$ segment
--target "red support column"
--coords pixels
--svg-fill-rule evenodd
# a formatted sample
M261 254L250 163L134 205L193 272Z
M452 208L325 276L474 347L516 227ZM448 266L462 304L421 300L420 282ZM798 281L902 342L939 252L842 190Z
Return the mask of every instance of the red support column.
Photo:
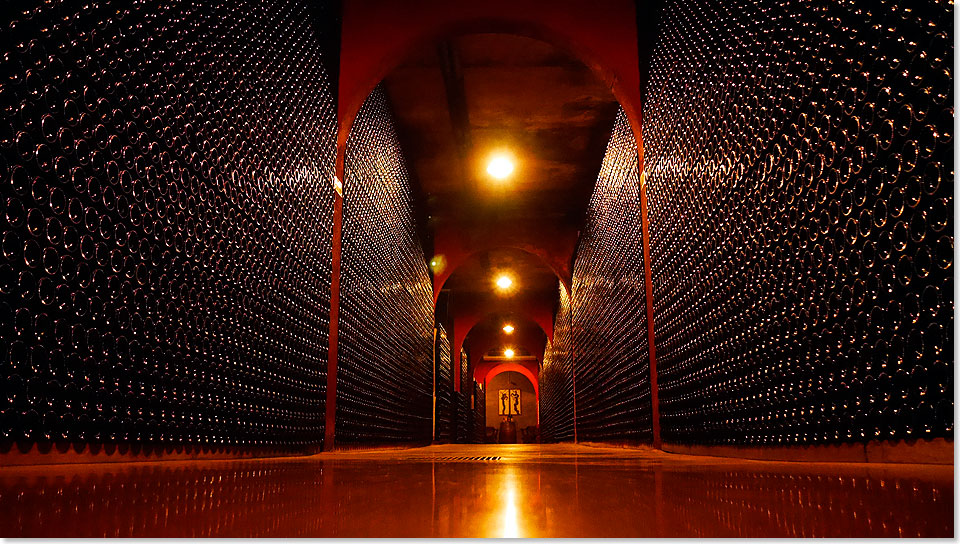
M662 446L660 425L659 404L655 339L652 278L650 256L650 245L647 196L645 179L642 172L643 164L641 150L639 165L642 239L644 266L648 343L652 415L653 447L658 449Z
M432 421L431 426L431 442L436 443L437 407L437 344L438 330L435 326L433 333L432 380L432 404L431 417Z
M576 386L576 372L575 349L571 347L570 352L571 360L572 384L573 408L573 440L575 444L578 443L577 414L577 404L576 397L577 399Z
M328 360L325 411L325 424L324 451L332 451L335 445L336 388L337 384L339 304L340 286L341 250L343 215L343 200L341 186L338 181L335 198L332 237L332 257L331 280Z

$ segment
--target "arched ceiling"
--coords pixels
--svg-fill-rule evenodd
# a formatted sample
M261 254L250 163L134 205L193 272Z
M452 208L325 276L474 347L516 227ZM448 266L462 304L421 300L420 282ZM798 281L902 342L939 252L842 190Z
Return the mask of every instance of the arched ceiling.
M540 336L529 351L542 358L543 346L553 333L553 316L559 287L570 290L575 248L617 111L619 97L633 125L639 124L639 82L635 3L631 0L612 0L604 11L574 0L560 0L565 8L558 10L556 0L492 0L476 3L450 3L439 0L417 0L401 4L384 0L353 0L344 3L339 97L338 173L342 167L343 138L362 99L377 82L382 82L414 186L421 235L433 275L436 316L451 336L455 367L460 368L460 352L468 330L490 313L526 315L538 325ZM512 174L498 183L486 170L493 153L506 154L515 165ZM511 276L515 284L507 294L493 287L496 277L504 271ZM455 386L459 391L460 373L455 373Z
M526 293L544 292L553 295L557 293L558 278L554 272L540 259L524 251L512 248L495 248L472 255L458 266L444 284L444 289L464 294L468 293L489 294L494 297L508 299L521 292ZM502 275L510 277L513 283L509 289L502 291L495 286L495 279Z
M512 348L517 356L533 355L542 358L542 353L547 341L546 333L537 322L518 312L499 312L491 314L473 326L467 334L465 344L469 350L484 355L501 356L505 348ZM513 326L513 331L508 333L502 329L507 325Z
M489 387L491 380L496 376L503 373L512 372L519 374L529 382L534 388L535 395L539 398L539 381L537 375L533 373L530 369L525 366L512 363L500 363L484 372L483 379L485 387Z
M486 296L490 305L502 305L504 294L492 285L499 273L509 273L516 283L510 293L555 298L558 278L568 285L575 244L619 105L610 90L581 62L556 46L531 38L506 33L455 34L420 46L386 76L383 84L393 110L402 148L417 186L435 279L435 297L444 292L455 298ZM505 180L497 181L485 170L491 156L500 152L511 158L516 169ZM447 259L451 269L442 269Z
M611 92L578 60L546 42L509 34L470 34L451 37L419 48L383 81L392 106L405 154L426 198L428 225L432 228L521 218L570 225L580 224L618 108ZM515 173L501 186L493 182L485 170L490 154L504 150L515 158Z
M507 333L507 337L519 338L528 335L535 335L541 337L546 338L546 333L539 324L528 316L519 311L512 312L508 311L502 311L490 313L471 327L467 334L468 340L471 336L486 334L489 332L495 332L499 335L505 326L509 325L513 327L512 332Z

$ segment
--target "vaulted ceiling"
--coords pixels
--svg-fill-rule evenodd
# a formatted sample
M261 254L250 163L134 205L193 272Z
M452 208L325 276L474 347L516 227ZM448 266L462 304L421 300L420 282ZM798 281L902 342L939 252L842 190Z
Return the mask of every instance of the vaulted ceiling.
M553 317L560 285L569 291L577 240L620 104L613 94L633 93L637 51L611 46L620 36L600 38L590 34L591 21L553 21L554 28L570 29L568 35L550 43L511 33L510 23L497 33L470 28L425 35L402 46L404 31L413 36L429 25L418 18L399 28L406 15L400 10L373 30L344 35L352 51L380 51L381 64L390 65L382 80L415 190L425 249L434 275L437 318L452 336L455 368L459 368L461 344L473 355L480 346L497 351L512 341L542 358L544 345L553 333ZM364 72L348 62L345 115L348 120L356 99L348 90L364 81ZM591 54L573 53L556 45L575 36L599 46ZM487 171L493 156L506 156L514 170L500 181ZM535 328L510 339L491 324L511 321L524 322ZM632 2L617 2L629 33L634 31ZM494 281L503 274L513 279L512 289L498 289ZM421 14L440 25L442 9ZM616 58L596 57L596 51L618 51ZM393 49L368 40L375 37L397 45ZM405 53L391 58L395 49ZM532 14L517 13L518 20ZM591 68L580 61L588 57ZM503 25L487 22L489 28Z
M550 237L561 230L579 230L618 107L611 91L595 78L591 70L567 53L545 42L510 34L466 34L421 46L385 78L384 85L394 113L402 147L424 203L428 238L445 228L464 233L467 238L489 236L490 225L511 224ZM448 292L489 290L492 270L510 270L525 289L556 292L557 276L548 268L526 253L506 249L490 250L461 264L443 288ZM495 180L485 169L493 154L506 154L516 166L512 174L504 181Z

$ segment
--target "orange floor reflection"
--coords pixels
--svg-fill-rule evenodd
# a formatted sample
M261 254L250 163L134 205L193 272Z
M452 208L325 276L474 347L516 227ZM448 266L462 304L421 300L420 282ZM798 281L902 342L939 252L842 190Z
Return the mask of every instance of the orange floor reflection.
M755 462L663 454L659 452L574 446L484 445L480 446L439 446L403 451L336 453L297 459L0 468L0 536L169 537L336 536L646 537L778 537L867 536L948 537L953 535L953 467ZM501 456L499 461L476 461L462 458L476 456Z

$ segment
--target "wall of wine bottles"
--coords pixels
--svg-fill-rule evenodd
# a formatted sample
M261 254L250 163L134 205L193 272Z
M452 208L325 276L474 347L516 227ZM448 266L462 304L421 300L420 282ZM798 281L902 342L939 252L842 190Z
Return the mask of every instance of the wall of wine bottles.
M345 166L336 417L336 439L338 443L430 441L432 432L433 343L434 320L432 286L423 251L416 233L410 182L385 95L381 87L377 87L363 105L352 128L347 142Z
M621 109L618 115L586 214L586 219L575 256L572 290L572 340L577 381L577 427L579 440L596 441L648 441L652 439L652 429L643 251L640 214L638 155L636 141L625 114Z
M485 430L486 426L485 415L485 390L477 381L472 381L473 393L473 404L470 421L471 422L469 435L466 441L470 443L481 444L485 442ZM469 400L468 398L465 407L470 408Z
M460 444L466 444L470 442L471 432L473 425L474 414L470 407L470 395L456 391L453 396L456 413L455 432L454 441Z
M436 419L436 440L444 442L454 441L456 430L454 426L456 420L458 407L456 403L459 402L453 388L451 349L451 343L442 324L438 324L436 353L437 375L436 394L437 398Z
M554 442L574 440L574 368L572 348L571 321L571 303L565 287L560 284L558 305L554 320L554 335L552 341L548 340L545 350L539 378L540 412L540 434L542 442Z
M470 392L469 386L467 385L469 378L469 373L470 363L466 349L461 348L460 357L460 367L458 370L460 374L461 391L469 396Z
M644 172L648 184L655 323L663 439L667 442L714 444L786 445L953 436L953 225L952 5L945 1L728 1L673 0L666 2L644 108Z
M208 4L98 0L80 3L53 0L20 2L3 7L0 97L0 358L0 448L117 451L128 447L200 451L228 446L291 446L318 444L322 438L328 336L335 116L330 59L336 57L321 10L293 0L218 0Z

